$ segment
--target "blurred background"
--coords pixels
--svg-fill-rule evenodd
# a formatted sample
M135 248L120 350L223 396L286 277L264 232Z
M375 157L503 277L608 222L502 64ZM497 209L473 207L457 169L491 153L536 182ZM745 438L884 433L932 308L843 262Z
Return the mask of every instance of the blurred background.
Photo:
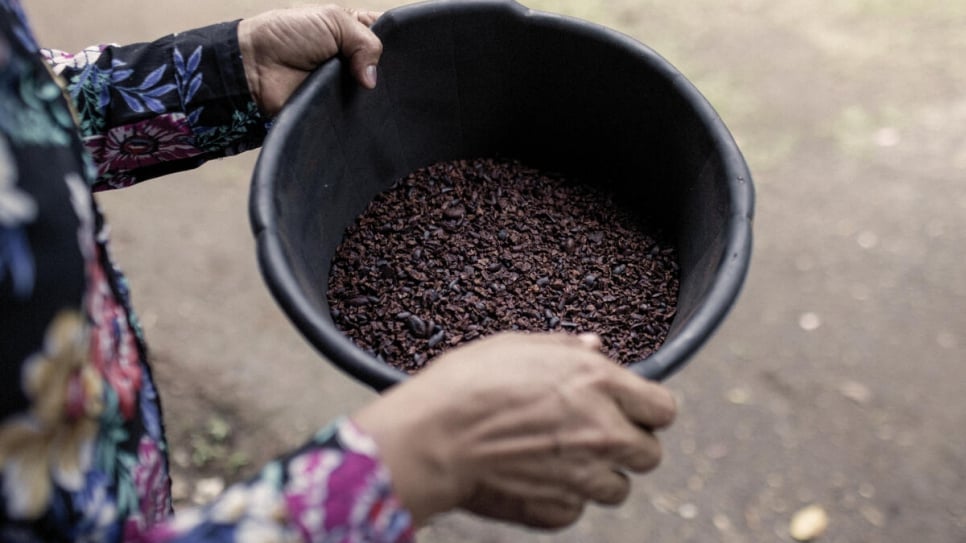
M752 168L758 192L754 262L744 292L727 322L691 363L668 383L680 399L680 418L663 436L666 460L655 473L635 479L634 495L619 509L591 508L577 525L548 535L486 522L459 513L443 516L419 534L425 542L752 542L792 541L788 524L803 509L825 513L827 530L814 523L812 535L829 542L966 542L966 277L962 265L966 234L966 3L950 0L846 0L818 3L808 0L692 0L684 3L649 0L531 0L525 5L594 21L628 34L662 54L702 91L732 130ZM166 413L178 504L203 503L228 483L253 473L264 461L303 441L323 423L374 398L373 393L330 367L297 334L269 296L258 272L247 216L247 191L257 151L100 197L113 229L115 257L127 272L149 341ZM144 41L187 28L255 14L280 4L256 0L136 2L109 0L79 4L37 0L23 2L43 45L73 51L94 43ZM346 0L342 5L386 10L399 2Z

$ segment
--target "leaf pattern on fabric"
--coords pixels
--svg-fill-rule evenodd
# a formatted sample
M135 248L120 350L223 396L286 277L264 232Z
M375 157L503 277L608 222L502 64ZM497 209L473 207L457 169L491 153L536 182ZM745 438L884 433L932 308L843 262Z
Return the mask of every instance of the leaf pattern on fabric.
M5 281L10 281L13 296L18 299L26 299L33 291L35 269L33 256L23 226L35 220L37 213L37 206L34 200L16 185L17 179L16 167L5 138L0 134L0 285Z
M162 64L146 75L140 83L134 80L125 85L124 83L135 78L135 70L127 68L125 62L115 59L112 64L112 70L110 74L110 80L113 90L120 94L129 109L133 112L139 114L144 113L148 110L157 114L165 113L166 109L160 98L166 94L177 89L176 84L161 80L168 66Z
M42 50L42 54L51 66L54 73L61 76L68 68L71 74L67 83L70 95L74 103L79 109L79 127L82 135L92 135L103 131L106 126L104 112L110 102L110 73L99 69L96 64L106 46L92 46L74 54L48 49Z
M198 129L196 133L197 146L202 149L224 149L228 155L238 154L249 149L244 137L261 123L261 117L257 107L252 101L246 111L236 111L232 113L230 124L213 127Z
M163 174L195 167L212 158L232 155L257 147L264 138L268 125L250 96L237 48L236 24L223 24L169 36L150 43L122 47L106 45L88 48L77 54L45 49L44 54L54 71L66 80L69 94L76 103L82 137L97 166L98 177L93 186L95 190L125 187ZM220 59L232 59L231 70ZM234 50L225 52L226 45Z
M175 47L173 56L175 71L175 79L181 100L182 109L187 113L187 120L192 126L196 125L204 109L204 106L194 106L193 101L203 82L203 76L199 69L202 56L202 46L198 46L190 55L186 62L179 48Z
M15 145L68 145L74 129L73 118L62 100L61 89L39 63L35 65L15 56L10 62L9 68L0 72L0 85L16 89L17 95L13 96L5 93L0 98L0 129ZM9 77L12 72L24 75L15 81L3 80Z
M87 474L87 480L82 489L72 494L71 499L75 509L81 512L80 519L69 531L69 536L72 541L90 543L109 541L114 541L120 533L121 526L118 521L118 510L113 498L110 480L102 473L96 470L90 470ZM61 516L67 514L67 508L65 504L59 506L58 516L64 524L70 526L69 519Z

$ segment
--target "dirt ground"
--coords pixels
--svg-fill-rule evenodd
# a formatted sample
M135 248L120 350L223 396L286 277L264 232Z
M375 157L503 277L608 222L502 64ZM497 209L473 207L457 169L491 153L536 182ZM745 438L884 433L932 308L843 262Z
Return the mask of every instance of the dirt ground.
M758 189L755 252L751 273L740 301L719 333L669 384L682 400L680 418L663 436L667 459L655 473L636 479L633 496L619 509L592 508L574 527L551 535L498 525L459 514L445 516L420 532L422 542L707 542L791 542L788 525L796 510L816 504L829 514L824 542L966 542L966 310L966 275L962 271L966 227L966 3L949 0L846 0L818 3L807 0L697 0L674 3L654 0L533 0L528 6L594 20L633 36L667 57L709 98L737 138L751 166ZM372 399L374 394L328 366L296 333L268 295L258 272L247 217L248 188L255 152L101 197L112 224L116 257L127 271L150 342L166 410L179 502L186 504L254 471L261 462L306 438L319 425ZM249 15L277 5L269 1L136 3L107 0L66 9L63 1L25 1L44 45L72 49L103 41L130 42L224 19ZM396 4L375 0L366 6L386 10Z

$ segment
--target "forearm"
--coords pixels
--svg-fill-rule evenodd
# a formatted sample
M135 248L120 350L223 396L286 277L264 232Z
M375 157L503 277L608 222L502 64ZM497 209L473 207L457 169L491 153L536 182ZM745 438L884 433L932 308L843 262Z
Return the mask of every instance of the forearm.
M76 110L82 139L97 168L96 190L120 187L169 173L196 167L208 160L234 154L259 146L266 132L266 123L253 100L246 79L237 41L237 22L214 25L164 37L152 42L121 46L111 45L92 47L73 55L53 50L43 51L54 72L62 77Z

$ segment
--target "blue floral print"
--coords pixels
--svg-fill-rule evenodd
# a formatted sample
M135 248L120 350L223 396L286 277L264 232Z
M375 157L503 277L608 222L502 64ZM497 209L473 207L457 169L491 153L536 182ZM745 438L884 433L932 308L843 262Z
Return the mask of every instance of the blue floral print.
M181 98L182 107L187 113L188 123L196 124L203 110L203 106L191 107L192 101L202 84L202 75L199 70L202 53L202 47L198 45L186 61L179 48L175 48L173 58L176 72L175 79Z
M125 101L128 107L135 113L144 113L146 108L155 113L161 114L166 111L165 106L158 98L178 88L174 83L166 82L162 80L167 69L167 65L161 65L148 74L138 86L130 85L126 86L121 84L132 77L135 73L133 69L125 68L125 64L119 60L114 60L111 81L117 91Z
M27 241L23 226L34 220L37 211L36 204L32 198L16 186L16 166L13 162L6 140L0 135L0 284L6 281L10 282L13 296L18 299L24 299L31 294L34 282L34 265L33 256Z

